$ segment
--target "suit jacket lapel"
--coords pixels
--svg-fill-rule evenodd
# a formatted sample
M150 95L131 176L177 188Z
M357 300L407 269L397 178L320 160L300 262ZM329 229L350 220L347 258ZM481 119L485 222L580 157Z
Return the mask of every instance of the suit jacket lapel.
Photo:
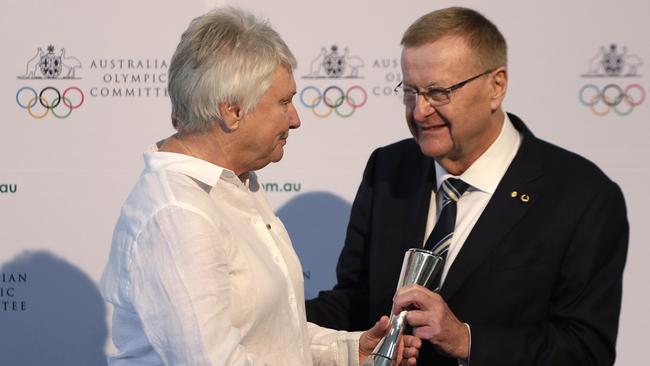
M418 164L417 169L421 172L421 176L417 177L417 181L411 179L409 185L411 190L407 202L408 209L404 217L404 223L400 227L404 228L402 248L404 253L409 249L415 247L421 247L424 239L427 219L431 196L435 183L434 164L434 160L426 157L422 154L422 159ZM421 184L423 179L426 184Z
M543 184L541 177L541 156L539 142L516 116L510 115L513 126L523 134L522 143L519 150L506 172L489 202L472 230L458 255L451 266L441 290L441 295L448 300L453 296L471 274L490 254L503 238L535 202ZM522 199L522 195L527 195L528 200ZM512 192L517 192L516 196L512 198Z

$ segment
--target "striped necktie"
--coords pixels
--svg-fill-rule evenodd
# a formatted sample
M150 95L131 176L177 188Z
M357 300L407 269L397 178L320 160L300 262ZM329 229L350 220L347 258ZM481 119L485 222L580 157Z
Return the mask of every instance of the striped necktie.
M449 178L442 182L440 191L442 194L442 206L438 220L426 242L424 248L433 252L446 258L450 243L454 232L456 219L457 207L457 201L470 186L460 179L453 178Z

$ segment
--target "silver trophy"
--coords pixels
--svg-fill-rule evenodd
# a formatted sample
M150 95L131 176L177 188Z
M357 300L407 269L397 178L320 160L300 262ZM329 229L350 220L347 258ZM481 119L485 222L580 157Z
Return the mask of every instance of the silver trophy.
M397 289L416 284L425 287L430 287L436 279L443 268L444 258L429 251L424 249L412 248L407 251L404 258L398 283ZM377 345L369 357L368 356L361 366L396 366L396 362L398 354L398 348L401 337L407 324L406 319L407 310L403 310L399 315L391 315L389 332Z

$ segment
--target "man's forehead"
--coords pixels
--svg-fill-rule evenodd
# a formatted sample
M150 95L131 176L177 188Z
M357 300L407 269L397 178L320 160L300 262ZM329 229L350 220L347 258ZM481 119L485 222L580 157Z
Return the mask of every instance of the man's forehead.
M430 86L445 86L450 82L455 82L458 77L462 76L467 72L471 71L471 53L464 52L462 44L435 44L432 43L415 48L411 47L402 49L401 65L403 76L404 85L423 87Z
M472 51L464 37L453 35L444 36L431 41L415 45L403 46L401 54L402 60L406 56L416 55L422 53L428 53L432 56L449 55L461 54L466 57L471 57Z

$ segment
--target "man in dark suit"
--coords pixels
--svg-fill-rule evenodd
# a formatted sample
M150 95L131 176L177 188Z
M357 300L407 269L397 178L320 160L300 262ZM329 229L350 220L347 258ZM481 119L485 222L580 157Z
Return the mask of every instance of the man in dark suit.
M507 88L506 41L493 23L471 9L449 8L427 14L412 24L403 37L402 68L404 79L397 89L402 94L408 125L414 137L379 149L371 155L352 209L347 235L337 268L338 285L306 303L308 320L328 327L351 330L369 328L373 319L390 312L410 307L407 320L423 343L418 365L613 365L622 291L622 278L628 243L628 227L624 199L619 187L592 163L579 156L536 138L518 117L504 113L501 106ZM457 214L438 293L415 285L395 291L405 250L424 246L442 206L441 183L448 178L459 178L470 187L457 199Z

